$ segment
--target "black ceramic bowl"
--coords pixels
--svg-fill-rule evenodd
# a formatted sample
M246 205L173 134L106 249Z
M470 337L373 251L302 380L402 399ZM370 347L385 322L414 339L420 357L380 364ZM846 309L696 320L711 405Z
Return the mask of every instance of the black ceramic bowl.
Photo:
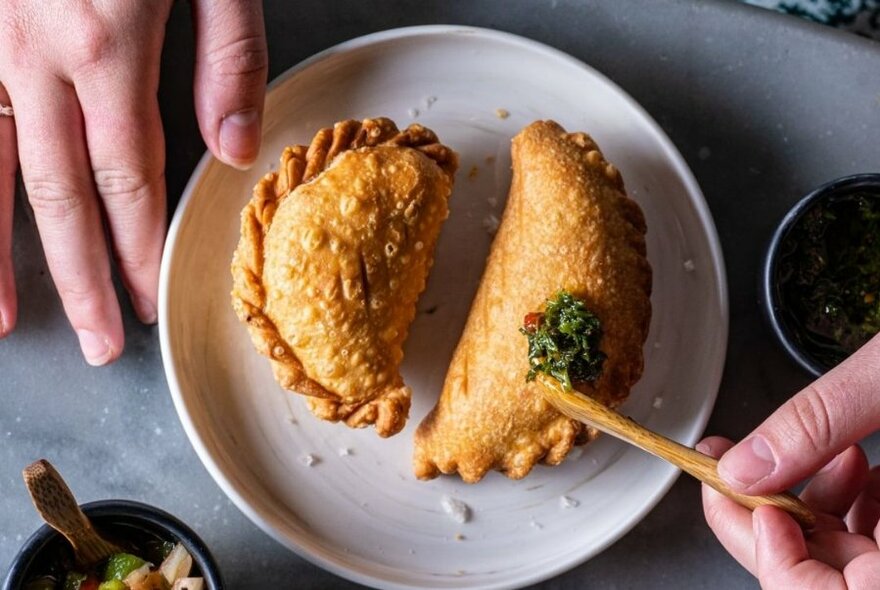
M157 508L145 504L123 500L107 500L83 504L82 510L98 528L111 536L115 534L124 536L126 531L131 531L141 536L150 536L165 540L182 543L193 558L194 568L198 568L208 590L220 590L224 588L219 569L202 540L188 527L175 517ZM26 542L12 561L10 569L1 590L22 590L28 581L41 574L48 560L57 559L58 551L67 551L69 546L64 538L48 525L43 525Z
M880 173L866 173L839 178L819 187L804 197L787 213L778 226L770 242L764 261L760 282L760 299L766 320L782 347L797 364L816 377L820 376L833 367L815 356L805 347L797 326L787 318L782 300L778 276L781 247L789 233L802 217L814 206L858 193L868 193L880 196Z

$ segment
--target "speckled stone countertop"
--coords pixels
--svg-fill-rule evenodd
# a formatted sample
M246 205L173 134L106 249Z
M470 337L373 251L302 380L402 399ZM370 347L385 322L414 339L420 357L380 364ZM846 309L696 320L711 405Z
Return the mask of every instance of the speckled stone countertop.
M757 302L756 279L763 248L776 222L791 204L812 187L838 176L880 169L876 140L880 133L880 45L855 35L729 1L654 0L650 3L595 0L436 2L385 1L381 10L369 2L300 3L266 1L272 78L314 52L352 37L387 28L428 23L457 23L502 29L547 43L582 59L621 85L661 124L691 166L712 210L725 253L730 287L731 330L725 375L708 431L738 438L809 380L779 351L761 320ZM229 502L204 469L178 423L163 374L156 328L140 326L126 307L127 350L121 360L109 368L90 369L81 358L49 278L24 196L16 200L14 247L21 305L17 331L0 345L0 572L5 572L20 543L39 526L19 476L22 467L38 457L48 457L68 479L81 501L118 497L150 502L178 515L200 533L219 560L230 589L355 587L294 555L259 531ZM697 483L682 477L658 506L624 538L591 561L537 587L545 589L651 587L656 589L711 588L718 590L756 587L754 581L723 551L703 522ZM169 27L160 97L168 142L169 207L173 207L204 148L198 135L191 96L192 48L188 4L176 3ZM865 441L870 458L880 459L880 439Z

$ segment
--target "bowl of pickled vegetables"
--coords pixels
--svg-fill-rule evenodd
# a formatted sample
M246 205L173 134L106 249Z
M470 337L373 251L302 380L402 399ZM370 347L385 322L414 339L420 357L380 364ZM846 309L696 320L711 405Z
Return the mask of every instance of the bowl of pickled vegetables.
M14 560L1 590L221 590L223 586L219 570L206 546L191 529L170 514L146 504L121 500L108 500L85 504L80 507L102 534L123 549L96 564L83 565L76 562L72 548L65 538L46 524L29 538Z

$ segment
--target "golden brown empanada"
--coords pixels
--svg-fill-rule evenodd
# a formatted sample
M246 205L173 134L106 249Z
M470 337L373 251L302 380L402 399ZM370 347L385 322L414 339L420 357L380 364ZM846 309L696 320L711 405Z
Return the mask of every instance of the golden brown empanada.
M527 339L518 332L526 313L544 310L544 302L562 288L585 300L602 324L601 350L606 356L601 375L587 393L613 407L624 400L644 369L642 349L650 321L651 270L646 258L645 221L639 206L626 196L619 171L605 160L592 138L582 133L569 133L552 121L532 123L515 137L512 144L513 179L508 202L462 336L453 357L438 404L418 427L415 438L414 471L422 479L457 471L465 482L477 482L489 469L497 469L514 479L526 476L538 460L553 465L561 462L573 446L595 438L597 432L556 412L541 396L536 383L525 382L529 367Z
M234 310L247 327L258 351L270 358L275 378L286 389L305 394L313 412L323 419L360 427L374 423L379 436L390 436L404 427L412 394L398 373L408 329L414 317L417 298L424 288L441 225L448 214L447 201L451 193L458 158L452 150L438 143L435 133L417 124L400 133L391 120L381 118L337 123L332 129L321 129L310 145L285 148L278 173L267 174L255 187L253 197L242 212L241 237L232 262Z

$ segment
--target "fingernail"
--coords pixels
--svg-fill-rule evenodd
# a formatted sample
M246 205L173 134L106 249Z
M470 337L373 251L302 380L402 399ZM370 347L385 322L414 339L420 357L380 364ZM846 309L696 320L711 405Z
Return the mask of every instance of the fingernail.
M753 512L753 531L755 538L755 543L757 544L761 537L763 533L763 525L761 515L757 512Z
M141 322L147 324L154 324L157 320L157 312L155 306L148 299L141 297L135 297L133 301L136 313Z
M261 130L258 111L249 109L227 115L221 120L219 146L222 157L227 163L239 168L248 168L256 158L259 152Z
M4 338L8 336L14 331L15 327L15 317L5 315L4 312L0 311L0 339Z
M719 462L718 470L721 477L729 482L736 482L744 486L750 486L764 479L773 473L777 465L771 449L763 437L755 435L742 442L726 453Z
M706 455L712 455L712 448L710 444L705 441L700 441L695 447L696 450Z
M107 340L96 333L89 330L81 329L77 333L81 349L86 360L91 366L101 366L106 364L112 358L112 350Z

